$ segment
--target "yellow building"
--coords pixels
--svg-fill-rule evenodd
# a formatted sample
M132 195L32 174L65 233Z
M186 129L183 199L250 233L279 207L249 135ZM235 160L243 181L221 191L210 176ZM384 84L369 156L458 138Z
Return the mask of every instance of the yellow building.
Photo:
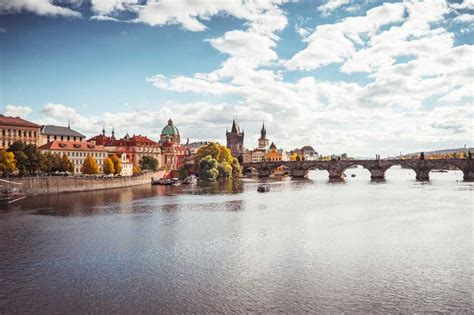
M12 144L16 141L20 141L27 144L40 145L40 130L41 126L38 125L20 118L21 117L12 117L8 116L0 115L0 149L7 149Z
M275 144L272 141L272 143L265 153L265 160L268 161L281 161L282 159L282 150L278 150Z

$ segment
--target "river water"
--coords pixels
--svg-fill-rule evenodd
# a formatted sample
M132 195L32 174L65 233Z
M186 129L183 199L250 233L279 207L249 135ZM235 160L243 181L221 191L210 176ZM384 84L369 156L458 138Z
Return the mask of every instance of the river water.
M269 182L270 193L257 193L258 180L249 179L206 186L190 186L170 187L145 185L132 188L36 198L23 201L12 209L0 212L0 313L38 313L117 312L121 313L220 312L416 312L473 312L473 184L462 182L462 172L432 173L430 183L416 183L413 171L393 167L388 171L386 183L371 183L369 171L350 168L345 183L329 183L323 170L311 172L308 180L275 180Z

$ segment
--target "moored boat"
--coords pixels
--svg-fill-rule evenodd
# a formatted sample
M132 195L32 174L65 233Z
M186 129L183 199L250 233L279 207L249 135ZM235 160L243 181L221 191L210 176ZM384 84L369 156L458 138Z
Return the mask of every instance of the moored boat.
M195 175L191 175L187 177L183 180L183 184L196 184L197 182L197 177Z

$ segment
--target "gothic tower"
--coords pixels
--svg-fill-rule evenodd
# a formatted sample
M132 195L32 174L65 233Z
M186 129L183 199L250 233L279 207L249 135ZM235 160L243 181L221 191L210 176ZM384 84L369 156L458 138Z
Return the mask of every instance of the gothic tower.
M227 142L227 146L231 151L231 152L234 157L241 158L244 151L244 132L240 130L240 128L237 123L235 117L234 117L231 131L229 132L227 129L226 134Z
M264 122L263 122L261 130L261 136L258 140L258 148L261 149L265 149L268 147L269 141L270 140L266 139L266 131L265 127Z

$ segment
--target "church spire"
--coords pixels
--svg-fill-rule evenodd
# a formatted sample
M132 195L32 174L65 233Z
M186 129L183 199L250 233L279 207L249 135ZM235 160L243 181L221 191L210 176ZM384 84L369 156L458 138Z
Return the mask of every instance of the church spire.
M102 135L105 136L105 125L103 125Z
M264 139L266 138L266 129L264 123L264 122L263 120L261 131L261 138Z
M234 116L233 121L231 132L234 133L238 133L238 131L239 133L237 124L236 120L236 116Z

